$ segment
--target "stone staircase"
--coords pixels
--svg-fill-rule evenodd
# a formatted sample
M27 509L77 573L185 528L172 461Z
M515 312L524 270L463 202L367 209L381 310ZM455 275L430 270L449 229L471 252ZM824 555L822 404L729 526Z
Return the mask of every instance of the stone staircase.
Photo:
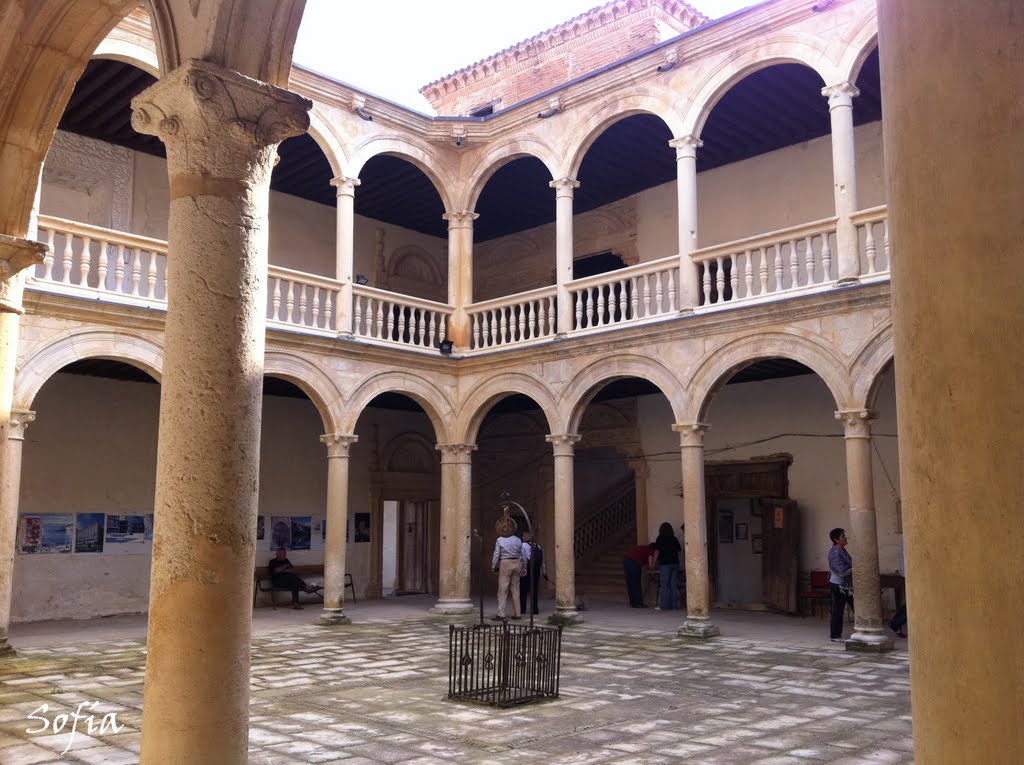
M628 604L624 578L622 558L635 544L635 527L622 530L616 537L609 540L608 544L599 552L586 559L577 561L575 585L577 598L582 597L588 601L610 601Z

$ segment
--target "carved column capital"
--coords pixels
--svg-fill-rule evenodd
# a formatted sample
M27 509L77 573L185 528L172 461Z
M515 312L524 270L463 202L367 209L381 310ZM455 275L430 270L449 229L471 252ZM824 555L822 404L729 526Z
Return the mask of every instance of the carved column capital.
M843 82L824 87L821 91L822 95L828 98L830 111L838 107L852 107L852 99L860 95L859 89L849 82Z
M435 447L441 454L441 460L442 464L468 464L471 460L471 454L478 449L477 444L461 443L447 443L443 444L439 443Z
M472 230L474 222L480 215L471 211L450 211L443 214L442 218L448 222L449 231L457 229L468 229Z
M320 436L319 440L327 446L329 459L336 458L347 458L349 455L349 447L358 441L358 436L350 434L327 434Z
M23 274L26 268L41 263L48 248L46 244L0 234L0 312L23 314L22 297L25 278Z
M7 436L9 440L24 440L24 436L25 430L29 424L35 421L37 415L34 411L18 409L13 409L10 414Z
M703 441L704 433L710 429L710 425L705 423L676 423L671 426L672 430L680 434L680 448L703 448Z
M565 177L560 179L549 181L549 187L556 190L556 197L573 197L573 191L580 186L580 182L574 178Z
M669 146L676 149L676 155L677 159L690 158L695 158L697 149L703 147L703 141L698 137L691 135L687 135L672 139L668 143Z
M181 197L232 197L242 195L246 186L268 181L277 144L286 138L304 133L309 127L310 100L203 60L188 60L132 100L132 126L136 131L160 138L167 148L172 200Z
M843 423L846 438L871 438L871 422L878 417L876 411L865 409L856 409L854 410L841 410L835 412L835 418Z
M331 179L330 184L338 189L336 196L340 197L345 196L354 198L355 188L361 184L361 179L354 177L350 177L341 175Z
M545 436L545 440L553 445L553 451L555 456L574 456L574 446L583 438L577 434L553 434Z

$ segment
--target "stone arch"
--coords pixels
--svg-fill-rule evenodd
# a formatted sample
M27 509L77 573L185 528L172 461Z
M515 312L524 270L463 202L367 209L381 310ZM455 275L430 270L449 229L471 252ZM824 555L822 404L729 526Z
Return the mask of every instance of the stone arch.
M308 133L321 149L329 163L334 177L342 175L343 169L349 162L342 142L336 133L327 115L321 113L318 103L314 102L313 108L309 111L310 123Z
M437 169L446 167L448 163L432 147L423 147L410 141L404 136L397 134L373 135L352 149L349 172L354 177L358 177L366 163L375 156L387 154L406 160L423 172L431 182L441 199L445 210L453 210L453 190L459 187L457 179Z
M865 343L851 367L851 375L853 382L853 389L850 408L873 408L881 379L894 359L894 327L890 324L884 327Z
M325 371L310 361L292 353L274 352L268 351L265 358L264 369L264 376L274 376L292 383L298 387L310 398L321 417L324 427L324 433L330 434L335 433L335 413L339 408L341 396L333 382Z
M734 51L693 88L678 136L692 135L699 137L710 113L721 98L738 82L756 71L780 64L793 63L804 65L816 72L825 85L838 82L835 66L829 66L825 44L815 37L786 33L755 42Z
M584 115L568 138L565 153L567 158L564 172L560 172L558 177L570 177L575 178L587 152L600 135L617 122L639 114L650 114L664 121L673 137L679 137L684 124L674 105L675 99L671 93L648 90L624 96L611 96ZM666 152L672 151L666 142L665 148Z
M13 408L30 409L40 389L54 374L75 361L92 358L120 361L140 368L159 382L162 376L163 348L160 342L119 330L91 329L70 332L31 354L19 367L14 389Z
M634 377L643 379L655 385L667 398L677 422L683 409L682 393L684 389L682 382L669 368L647 356L609 352L606 356L599 358L588 358L586 365L567 385L560 396L559 405L570 410L567 432L577 432L586 409L603 385L619 379Z
M715 394L722 388L735 372L759 360L781 357L799 362L814 371L823 381L833 396L837 410L850 408L849 377L846 367L834 352L819 341L795 332L782 331L755 335L732 341L716 349L703 360L688 384L692 396L681 423L704 422Z
M474 210L485 187L494 174L504 166L516 160L531 157L541 161L554 179L558 168L558 162L551 147L539 140L528 137L506 140L496 145L488 147L486 152L475 165L479 169L466 180L466 210Z
M417 245L406 245L395 250L386 260L386 270L382 287L398 293L413 295L438 302L448 302L445 287L447 275L442 272L436 259L432 257L428 251Z
M161 74L155 46L148 38L141 38L133 34L119 35L119 26L115 28L97 47L92 57L113 60L131 65L145 72L158 79Z
M459 416L452 434L458 438L460 443L475 443L482 422L494 404L501 399L514 394L521 394L527 396L541 408L549 428L549 433L555 434L563 432L562 425L564 421L559 415L556 397L550 387L536 378L522 373L510 372L487 379L471 391L461 404Z
M404 372L395 372L389 371L376 374L359 384L346 398L334 421L339 423L340 432L353 435L358 420L369 403L377 396L383 393L393 392L408 396L423 408L431 422L438 443L448 443L450 430L446 423L454 422L455 416L450 400L439 387L426 378Z
M877 18L874 7L856 23L851 25L849 34L844 40L844 45L836 68L848 82L854 83L859 75L864 62L878 45Z
M421 434L414 432L405 432L397 435L385 444L381 452L381 470L385 472L424 473L434 474L438 472L440 463L436 446Z

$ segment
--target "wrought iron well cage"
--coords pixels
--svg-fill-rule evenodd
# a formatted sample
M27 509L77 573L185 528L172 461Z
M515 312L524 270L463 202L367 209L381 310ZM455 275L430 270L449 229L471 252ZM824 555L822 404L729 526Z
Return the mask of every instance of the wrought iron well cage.
M470 626L450 625L449 670L449 687L448 698L481 703L501 708L558 697L562 626L548 627L502 623L495 625L478 624Z

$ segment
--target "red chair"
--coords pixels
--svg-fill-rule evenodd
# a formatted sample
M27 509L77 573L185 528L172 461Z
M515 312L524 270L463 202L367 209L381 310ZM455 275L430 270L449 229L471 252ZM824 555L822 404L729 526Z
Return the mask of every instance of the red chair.
M827 607L830 611L831 603L831 595L829 585L829 571L810 571L809 589L800 593L798 598L809 603L810 614L813 615L816 604L819 611L819 615L822 620Z

